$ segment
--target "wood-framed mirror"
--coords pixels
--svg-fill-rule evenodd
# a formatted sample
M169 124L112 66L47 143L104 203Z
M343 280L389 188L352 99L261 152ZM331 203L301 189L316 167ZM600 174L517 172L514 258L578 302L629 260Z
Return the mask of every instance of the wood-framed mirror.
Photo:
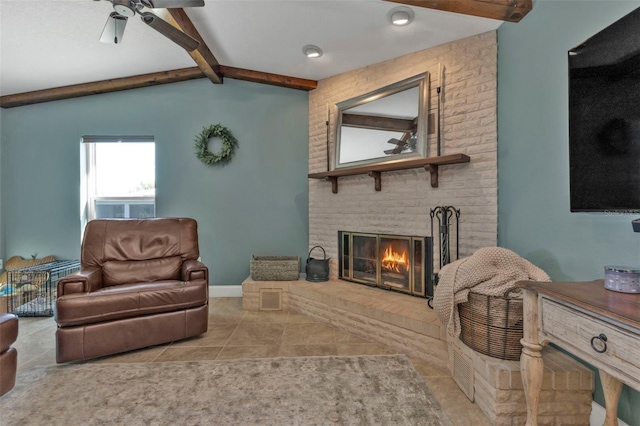
M430 77L428 71L365 94L336 104L337 110L335 138L335 148L334 165L336 169L366 165L400 161L427 157L427 145Z

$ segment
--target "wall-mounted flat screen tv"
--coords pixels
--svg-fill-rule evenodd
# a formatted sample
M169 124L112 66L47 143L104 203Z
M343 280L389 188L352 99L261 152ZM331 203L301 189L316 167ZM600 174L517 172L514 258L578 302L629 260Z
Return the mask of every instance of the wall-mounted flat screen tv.
M568 52L569 68L569 132L570 176L570 204L572 212L589 211L640 211L640 7Z

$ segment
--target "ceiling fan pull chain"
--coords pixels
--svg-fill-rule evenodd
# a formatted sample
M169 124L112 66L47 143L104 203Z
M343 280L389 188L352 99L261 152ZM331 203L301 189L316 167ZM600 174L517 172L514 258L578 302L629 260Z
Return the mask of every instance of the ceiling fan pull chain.
M117 31L117 23L118 23L117 19L113 19L114 29L114 44L118 44Z

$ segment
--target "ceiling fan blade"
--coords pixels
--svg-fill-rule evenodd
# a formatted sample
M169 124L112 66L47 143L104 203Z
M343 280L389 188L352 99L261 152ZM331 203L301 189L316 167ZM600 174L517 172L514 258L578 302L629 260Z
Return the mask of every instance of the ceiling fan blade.
M384 151L386 155L393 154L398 154L402 152L405 148L407 144L407 140L405 140L405 139L406 133L401 140L395 139L397 138L392 138L386 142L388 143L397 145L396 147L390 150L386 150Z
M121 42L123 35L127 22L127 17L120 15L116 12L111 12L104 27L103 31L100 38L100 42L111 44L117 44Z
M147 3L149 3L151 8L174 8L197 7L202 7L205 5L204 0L146 0Z
M161 19L155 15L149 12L142 12L144 13L139 13L143 22L159 32L189 52L198 48L200 44L198 41L188 35L177 29L167 22Z

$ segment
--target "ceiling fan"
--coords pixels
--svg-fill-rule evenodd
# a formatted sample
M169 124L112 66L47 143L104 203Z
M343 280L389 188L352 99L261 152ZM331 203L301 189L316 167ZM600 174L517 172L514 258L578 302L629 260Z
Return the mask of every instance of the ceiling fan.
M118 44L122 39L124 31L128 18L135 16L136 14L140 15L142 21L183 48L188 51L192 51L198 48L199 42L149 11L146 9L163 8L172 8L201 7L205 5L204 0L104 0L110 2L113 6L114 12L111 12L103 30L100 41L106 43Z
M399 154L407 150L412 152L416 152L417 140L417 136L413 133L408 132L404 134L401 140L394 138L388 139L387 143L396 145L396 147L392 149L385 150L383 151L385 155Z

